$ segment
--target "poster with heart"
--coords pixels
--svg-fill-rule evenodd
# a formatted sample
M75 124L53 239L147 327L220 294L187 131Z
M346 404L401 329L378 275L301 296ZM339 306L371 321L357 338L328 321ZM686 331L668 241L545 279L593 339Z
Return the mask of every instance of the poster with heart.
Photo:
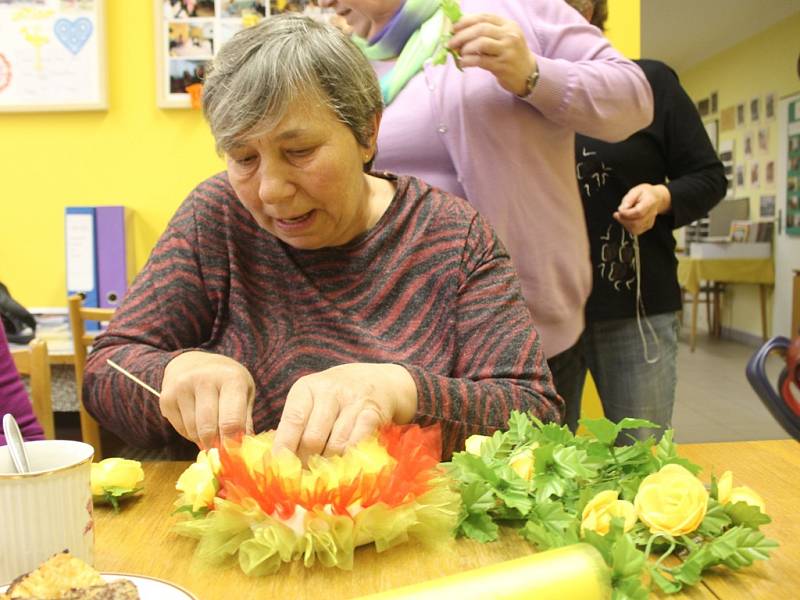
M105 0L0 0L0 111L11 112L100 110L107 109L105 21Z

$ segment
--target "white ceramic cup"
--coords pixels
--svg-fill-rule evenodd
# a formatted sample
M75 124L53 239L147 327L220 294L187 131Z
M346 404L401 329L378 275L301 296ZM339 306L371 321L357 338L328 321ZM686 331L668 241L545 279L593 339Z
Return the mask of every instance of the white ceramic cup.
M31 473L16 474L7 446L0 446L0 585L8 583L19 575L30 571L54 554L66 550L93 565L94 533L93 510L90 477L94 448L86 443L66 440L44 440L24 443L30 461Z

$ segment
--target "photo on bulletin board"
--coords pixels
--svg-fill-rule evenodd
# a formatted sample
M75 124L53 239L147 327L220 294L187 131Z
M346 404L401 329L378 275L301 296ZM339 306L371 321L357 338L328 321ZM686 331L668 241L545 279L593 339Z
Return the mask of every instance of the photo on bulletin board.
M775 95L776 94L772 93L765 96L764 110L765 118L770 120L775 118Z
M766 218L771 218L775 217L775 210L776 198L774 194L769 195L764 195L760 196L759 217L763 219Z
M750 102L750 119L752 123L759 121L760 117L760 98L753 98Z
M736 107L736 123L737 127L743 126L745 122L745 108L744 104L738 104Z
M155 11L157 78L157 105L162 108L199 108L203 80L209 64L220 47L245 27L256 25L261 19L283 12L301 12L314 18L327 20L335 16L333 9L322 9L316 0L155 0Z
M0 0L0 112L23 112L104 110L108 108L107 93L105 0Z

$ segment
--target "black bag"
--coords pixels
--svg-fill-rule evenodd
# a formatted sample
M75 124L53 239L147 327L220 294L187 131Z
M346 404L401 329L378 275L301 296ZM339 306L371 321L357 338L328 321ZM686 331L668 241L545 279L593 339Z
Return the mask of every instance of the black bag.
M0 315L9 343L27 344L35 337L36 323L35 319L32 314L12 298L6 286L0 281Z

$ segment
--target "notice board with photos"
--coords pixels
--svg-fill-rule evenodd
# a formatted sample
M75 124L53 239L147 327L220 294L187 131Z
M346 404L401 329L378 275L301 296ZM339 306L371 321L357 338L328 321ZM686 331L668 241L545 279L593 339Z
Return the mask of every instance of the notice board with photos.
M107 109L105 0L0 0L0 111L9 112L102 110Z
M221 46L243 28L257 24L260 20L272 14L287 12L299 12L317 19L329 19L334 13L332 9L322 9L316 0L154 0L155 6L155 28L157 72L157 105L162 108L198 108L203 79L208 65Z

